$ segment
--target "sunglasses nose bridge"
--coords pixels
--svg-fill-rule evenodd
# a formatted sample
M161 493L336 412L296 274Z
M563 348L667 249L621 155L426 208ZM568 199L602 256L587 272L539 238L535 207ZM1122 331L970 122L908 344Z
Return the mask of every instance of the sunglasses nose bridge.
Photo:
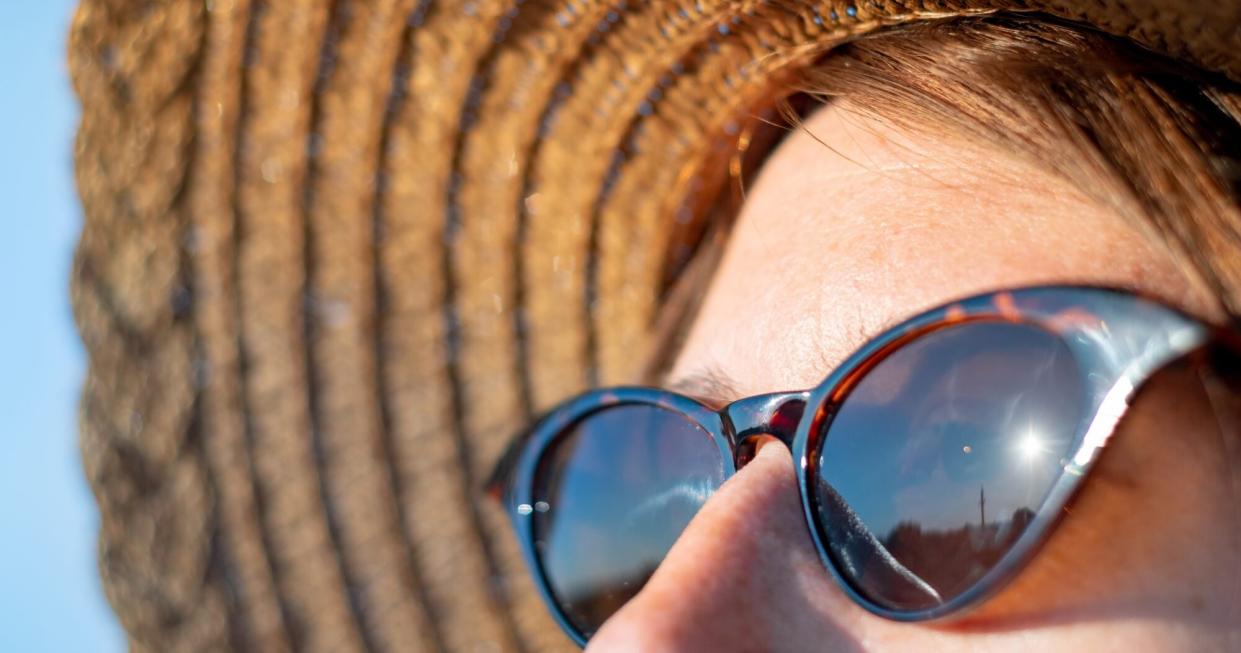
M774 437L791 450L794 438L809 396L809 392L783 392L755 396L738 400L725 407L721 413L735 445L735 460L738 470L752 459L761 438Z

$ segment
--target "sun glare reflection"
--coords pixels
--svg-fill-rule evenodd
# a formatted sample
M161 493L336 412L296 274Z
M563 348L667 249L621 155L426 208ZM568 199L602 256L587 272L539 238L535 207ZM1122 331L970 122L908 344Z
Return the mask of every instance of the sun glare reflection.
M1047 451L1046 444L1042 435L1030 428L1018 441L1016 447L1019 454L1023 459L1032 460Z

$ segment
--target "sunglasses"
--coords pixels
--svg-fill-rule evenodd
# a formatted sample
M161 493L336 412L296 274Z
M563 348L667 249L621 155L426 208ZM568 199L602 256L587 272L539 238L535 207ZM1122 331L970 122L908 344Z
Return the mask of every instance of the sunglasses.
M807 526L825 566L851 599L876 614L899 621L939 619L977 605L1009 581L1033 555L1098 458L1138 388L1164 365L1191 355L1213 356L1236 337L1152 300L1121 291L1089 287L1029 287L971 297L918 315L872 339L812 390L744 398L716 410L692 398L655 388L621 387L589 391L558 406L512 443L487 488L509 512L528 566L548 607L568 634L581 645L640 590L705 501L752 456L762 437L778 438L791 449Z

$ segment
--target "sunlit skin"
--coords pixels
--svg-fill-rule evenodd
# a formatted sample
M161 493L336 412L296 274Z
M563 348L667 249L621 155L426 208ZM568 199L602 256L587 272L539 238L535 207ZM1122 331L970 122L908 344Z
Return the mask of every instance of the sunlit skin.
M587 646L590 651L1236 651L1241 649L1241 446L1234 415L1220 416L1220 402L1210 403L1197 369L1182 365L1153 380L1140 395L1091 478L1038 556L1016 579L982 607L960 618L932 624L900 624L872 615L849 600L823 567L804 524L789 452L771 443L706 503L646 587L602 628ZM818 111L773 154L754 183L705 302L668 381L672 383L713 371L730 379L738 396L812 387L851 351L891 323L958 297L998 288L1042 283L1084 282L1138 289L1204 316L1218 316L1208 292L1162 245L1112 208L1091 200L1039 167L934 130L907 134L837 104Z

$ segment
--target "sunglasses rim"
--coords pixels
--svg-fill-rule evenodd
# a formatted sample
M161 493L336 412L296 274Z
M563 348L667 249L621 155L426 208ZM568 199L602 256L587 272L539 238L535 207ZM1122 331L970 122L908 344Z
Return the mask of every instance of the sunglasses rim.
M1063 336L1049 328L1046 321L1026 312L1011 313L991 312L994 296L1013 293L997 293L967 299L920 315L905 322L859 349L810 392L807 416L799 423L792 450L803 513L819 556L836 582L850 599L874 614L899 622L931 622L961 616L996 594L1024 568L1047 540L1059 519L1099 459L1098 450L1080 467L1063 466L1034 512L1034 517L999 560L963 592L933 607L917 609L891 608L869 597L841 570L829 548L829 541L819 510L819 495L812 485L817 473L817 463L831 428L831 419L848 398L852 388L889 354L932 333L967 324L988 322L1031 325L1042 328L1063 343ZM1092 448L1093 444L1082 438L1064 455L1067 460L1075 460ZM963 308L964 314L946 321L945 314ZM1119 398L1126 401L1141 383L1130 384L1130 391ZM1122 409L1113 415L1117 421L1128 411L1125 402ZM1100 410L1088 428L1105 417ZM1082 376L1088 375L1091 370L1080 368ZM1116 429L1112 423L1108 435ZM1115 387L1107 394L1114 396Z
M1090 452L1084 464L1063 467L1021 535L993 566L963 592L934 607L910 610L888 608L865 595L840 569L831 552L818 509L817 491L810 485L830 422L857 382L890 353L933 332L969 323L1004 322L1037 326L1065 342L1065 336L1040 312L1021 308L1014 300L1041 295L1080 296L1083 304L1093 297L1118 296L1151 304L1193 327L1193 338L1186 340L1168 361L1185 356L1208 341L1208 323L1143 293L1106 287L1082 285L1043 285L979 294L934 308L907 319L874 337L839 364L812 390L786 393L807 398L804 411L790 445L805 523L823 565L849 598L872 613L899 622L924 622L959 616L988 599L1013 579L1035 556L1098 461L1108 439L1095 444L1082 437L1065 457L1073 461ZM582 647L588 641L566 614L553 591L535 546L533 512L522 513L518 506L533 506L534 483L539 464L548 450L576 424L596 413L623 405L649 405L680 414L704 430L720 450L725 482L736 473L740 442L724 417L726 407L716 410L691 397L660 388L641 386L620 386L588 391L563 403L538 421L517 446L521 447L504 501L517 534L524 561L545 604L563 630ZM1100 409L1092 422L1111 418L1106 435L1110 436L1120 418L1127 412L1128 402L1154 370L1136 379L1123 374L1108 394L1119 397L1119 405L1106 415ZM1127 382L1127 392L1117 394L1117 388ZM493 487L503 482L497 474L492 481Z

